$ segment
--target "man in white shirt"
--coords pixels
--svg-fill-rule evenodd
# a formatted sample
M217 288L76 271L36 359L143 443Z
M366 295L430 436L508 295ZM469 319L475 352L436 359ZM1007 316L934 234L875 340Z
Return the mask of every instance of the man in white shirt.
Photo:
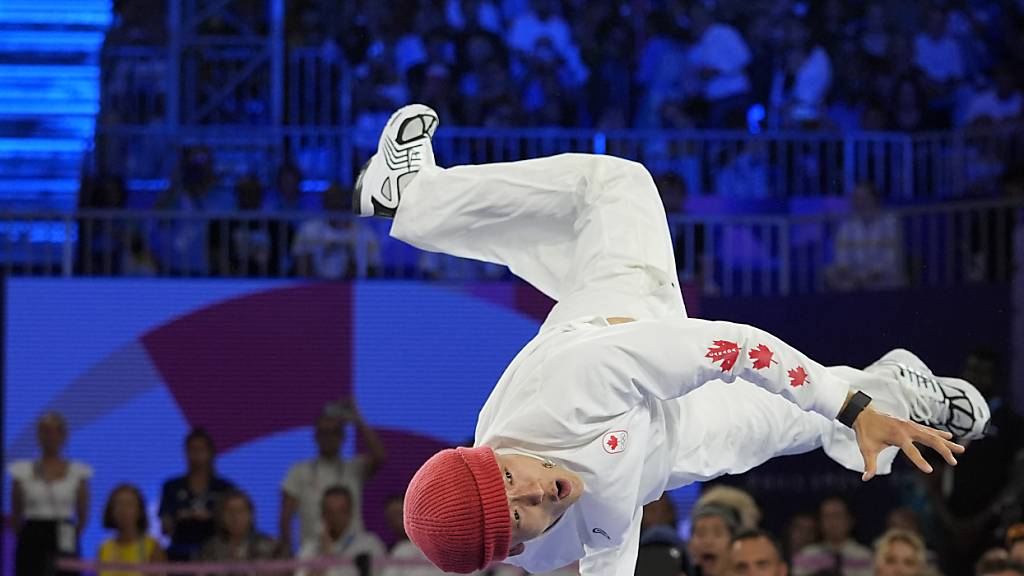
M297 512L299 516L300 542L305 542L321 534L322 522L321 498L327 489L336 486L344 486L350 493L352 504L352 523L355 529L362 530L363 526L361 507L363 483L376 473L386 457L383 445L375 431L363 420L356 406L351 401L342 401L325 407L315 426L315 437L319 455L313 459L299 462L292 466L282 484L282 502L279 521L279 528L282 545L288 550L292 549L292 520ZM340 451L343 444L345 423L353 423L367 446L367 452L348 459L341 458Z
M437 125L436 112L420 104L396 111L383 132L377 152L357 180L353 207L359 215L394 216L391 235L421 248L503 264L557 301L537 336L513 359L480 412L474 447L440 451L421 467L406 490L405 532L433 563L446 571L468 573L503 559L536 574L580 560L581 575L625 576L634 574L643 506L669 489L752 468L776 455L798 453L822 447L831 458L868 478L888 471L899 448L924 472L933 470L913 444L917 441L937 451L951 464L964 448L952 442L953 434L889 415L910 416L969 438L980 436L989 415L981 395L964 381L936 378L910 352L895 350L867 370L821 366L769 334L748 326L686 318L665 214L651 176L641 165L614 157L572 154L519 162L443 169L435 165L430 140Z
M375 535L353 526L354 504L352 493L345 486L333 486L324 492L321 503L323 529L318 538L308 540L303 543L298 556L302 561L320 558L342 558L352 561L354 565L334 567L326 571L306 570L299 570L295 576L357 576L363 572L372 572L372 565L380 562L386 555L384 543ZM360 568L368 564L371 569Z

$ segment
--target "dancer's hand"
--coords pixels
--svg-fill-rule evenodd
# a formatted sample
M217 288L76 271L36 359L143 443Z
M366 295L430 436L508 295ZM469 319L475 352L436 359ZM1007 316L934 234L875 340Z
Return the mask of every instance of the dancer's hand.
M930 447L943 457L949 465L957 465L954 453L959 454L965 451L964 447L952 441L952 434L882 413L868 406L858 415L853 425L858 445L865 462L865 471L862 478L865 482L875 476L878 456L883 449L889 446L898 446L906 456L910 460L923 472L932 473L932 467L925 459L914 443L919 443Z

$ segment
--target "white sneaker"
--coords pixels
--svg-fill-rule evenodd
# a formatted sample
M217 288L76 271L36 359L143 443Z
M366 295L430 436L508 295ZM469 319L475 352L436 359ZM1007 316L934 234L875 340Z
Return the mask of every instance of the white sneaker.
M393 217L400 203L401 196L423 166L434 166L434 160L431 139L438 125L437 113L426 105L412 104L400 108L391 116L380 137L377 151L362 169L355 183L353 195L353 211L360 216L380 216Z
M909 403L911 421L952 433L955 441L967 441L983 438L987 429L990 417L990 410L984 398L972 384L960 379L935 376L927 366L915 355L905 349L894 349L884 356L872 366L891 368Z

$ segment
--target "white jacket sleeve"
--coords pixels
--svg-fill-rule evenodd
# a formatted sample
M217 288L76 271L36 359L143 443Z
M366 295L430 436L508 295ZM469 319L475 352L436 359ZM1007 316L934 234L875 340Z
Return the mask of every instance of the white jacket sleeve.
M596 329L594 335L562 353L567 355L557 361L567 373L586 380L588 389L598 392L609 413L623 412L649 396L665 399L680 397L708 382L719 379L728 383L740 378L788 399L801 408L834 419L844 404L850 387L848 383L781 340L762 330L742 324L685 318L638 321Z
M627 539L618 547L602 549L581 559L580 564L580 576L634 576L638 554L642 508L638 508L634 514Z

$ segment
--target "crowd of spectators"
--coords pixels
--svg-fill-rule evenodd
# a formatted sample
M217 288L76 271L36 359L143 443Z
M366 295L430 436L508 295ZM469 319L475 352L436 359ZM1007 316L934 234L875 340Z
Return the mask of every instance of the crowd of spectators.
M380 438L351 401L345 400L326 405L313 425L316 454L292 465L280 484L281 503L276 536L266 534L255 526L255 504L244 489L246 478L225 478L217 471L215 438L200 428L189 433L184 442L185 473L166 479L159 492L159 526L149 526L144 491L132 484L117 484L106 497L101 523L112 535L95 551L80 551L77 542L89 520L90 478L103 472L64 455L69 426L59 413L45 413L37 420L39 458L11 462L7 468L12 481L10 525L17 535L16 576L52 576L54 558L86 556L105 562L128 563L342 558L352 564L327 569L324 576L441 576L428 565L409 565L425 558L404 534L402 494L390 496L378 513L391 534L374 534L364 527L363 489L371 485L388 455ZM992 407L992 421L987 437L973 443L954 468L937 461L935 474L910 476L913 488L897 488L896 507L856 507L847 492L829 492L810 510L803 501L774 507L786 517L766 518L754 496L735 485L706 484L684 523L668 494L643 507L637 576L742 576L746 575L799 576L1023 576L1024 568L1024 422L1001 397L1004 387L994 357L980 350L967 357L962 376L973 382ZM352 424L362 450L349 459L342 455L346 426ZM519 571L500 566L477 576L517 576ZM870 534L860 528L871 520L882 529ZM318 571L301 569L298 576L313 576ZM576 573L570 568L559 576Z
M643 2L587 2L580 0L304 0L287 3L287 45L318 49L325 60L346 62L354 71L352 117L332 120L375 127L396 107L413 100L431 104L450 125L498 127L521 126L594 126L604 128L736 128L755 121L763 128L829 128L914 131L1004 121L1022 116L1019 80L1012 72L1024 66L1024 5L1008 0L909 0L857 3L834 0L654 0ZM111 45L167 43L162 1L116 2L120 16L107 41ZM228 34L267 30L265 1L232 1L230 18L209 14L200 27L201 33ZM246 123L252 104L237 103L237 121Z

